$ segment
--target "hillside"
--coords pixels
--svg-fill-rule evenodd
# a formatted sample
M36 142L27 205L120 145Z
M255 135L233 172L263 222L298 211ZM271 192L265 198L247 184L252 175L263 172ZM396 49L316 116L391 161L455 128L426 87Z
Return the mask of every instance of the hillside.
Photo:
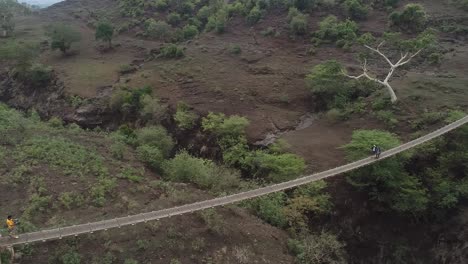
M276 1L254 0L219 1L111 0L67 0L32 13L15 8L11 9L12 24L5 25L7 36L0 39L0 101L1 158L0 174L4 180L0 187L3 202L0 209L21 219L20 232L93 221L169 207L292 179L304 173L329 169L367 155L373 143L388 149L463 116L468 110L467 44L468 28L467 3L463 0L342 0ZM463 263L468 257L465 246L468 240L463 228L467 220L468 171L466 126L416 150L347 175L222 209L87 236L18 248L15 263L321 263ZM395 68L388 82L398 99L391 102L388 87L366 78L384 80L390 67L385 58L396 64L408 60L403 66ZM111 29L112 40L97 39L96 31ZM364 71L368 75L356 80L346 76L360 76ZM63 37L71 40L70 45L60 42Z

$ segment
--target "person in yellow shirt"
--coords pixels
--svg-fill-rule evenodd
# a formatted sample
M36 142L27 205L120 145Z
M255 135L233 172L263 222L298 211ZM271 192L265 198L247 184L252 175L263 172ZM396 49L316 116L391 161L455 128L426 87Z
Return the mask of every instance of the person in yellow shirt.
M16 224L14 220L10 214L7 218L6 223L9 235L12 238L17 238L19 237L15 235Z

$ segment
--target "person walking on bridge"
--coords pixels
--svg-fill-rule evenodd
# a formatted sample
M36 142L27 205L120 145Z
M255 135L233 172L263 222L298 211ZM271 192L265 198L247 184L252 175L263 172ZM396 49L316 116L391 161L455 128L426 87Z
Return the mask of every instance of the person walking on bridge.
M381 148L378 146L376 146L375 153L375 157L377 160L380 156L381 152Z
M15 239L19 238L16 234L15 236L16 227L16 223L14 219L13 219L11 215L10 214L7 218L6 223L9 235L11 238L15 238Z

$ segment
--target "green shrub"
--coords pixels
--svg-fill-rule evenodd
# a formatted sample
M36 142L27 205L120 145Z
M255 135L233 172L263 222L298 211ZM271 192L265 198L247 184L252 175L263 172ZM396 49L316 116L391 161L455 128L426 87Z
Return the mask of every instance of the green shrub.
M299 14L291 18L289 25L289 26L293 34L298 35L305 35L307 32L308 27L307 26L307 16L303 14Z
M132 259L125 259L124 264L138 264L140 263L136 260Z
M160 40L167 40L171 37L172 33L172 28L170 25L163 21L156 21L153 19L147 19L145 23L145 30L146 34L150 37L159 39Z
M192 111L190 109L187 105L183 103L179 103L177 106L177 110L174 116L174 119L178 127L179 128L183 130L188 130L192 129L195 125L198 118L198 115Z
M357 33L358 27L356 23L352 21L348 20L343 22L339 22L335 16L331 15L322 20L319 24L319 30L314 33L317 40L332 43L336 43L337 46L341 47L345 47L349 46L353 44L357 37Z
M250 11L247 16L246 19L248 23L248 24L253 25L257 23L262 17L262 13L258 6L254 6Z
M27 81L32 84L39 87L44 86L48 84L52 81L53 77L53 69L50 67L39 63L35 63L31 65L31 67L26 71L19 75L25 81Z
M238 55L241 54L242 50L240 46L237 44L230 44L228 47L229 52L232 54Z
M106 196L112 192L116 186L116 180L102 177L98 180L97 184L96 184L91 188L90 193L91 198L93 198L93 201L96 206L103 207L106 202Z
M241 15L245 15L243 14L247 11L244 9L246 9L245 5L241 2L240 1L236 1L232 3L227 5L228 13L229 16L236 15L234 14Z
M225 233L224 221L221 215L218 214L215 209L206 209L201 212L200 215L202 219L206 224L208 226L209 230L213 231L217 234L222 235Z
M315 6L317 1L315 0L293 0L292 2L294 7L295 7L300 10L306 10Z
M69 250L69 251L62 255L60 258L62 264L80 264L81 262L81 255L78 253L72 250Z
M428 126L433 125L445 119L446 117L446 113L442 112L426 112L428 113L423 113L419 118L413 121L412 122L412 127L415 129L422 129Z
M150 145L142 145L137 148L137 155L139 160L147 164L153 168L156 169L160 169L161 166L164 160L164 156L162 152L158 147Z
M197 26L193 25L186 25L185 27L184 25L183 31L184 39L188 40L193 38L199 34L199 32Z
M287 219L283 209L286 203L286 195L282 192L278 192L246 202L246 206L252 210L256 215L268 223L281 228L287 226Z
M228 117L221 113L217 114L210 112L207 117L202 118L202 124L203 130L214 134L219 137L224 137L229 136L236 137L244 135L246 127L248 126L249 122L245 117L241 117L236 115Z
M119 160L123 160L125 155L126 149L126 147L124 143L122 142L115 142L110 146L110 150L112 157Z
M104 176L108 174L107 168L104 165L103 157L94 152L89 150L82 146L62 138L52 138L35 136L29 139L19 146L13 155L17 161L27 164L33 164L39 162L43 162L55 168L61 169L66 175L99 175Z
M69 210L73 208L79 207L83 205L84 201L84 197L81 195L75 192L65 192L60 194L59 199L63 206Z
M180 15L181 14L179 14L175 12L170 12L172 13L169 13L167 17L167 21L170 25L175 26L176 26L180 23L182 19Z
M466 115L463 111L459 110L451 110L453 111L449 111L446 118L445 117L445 122L447 123L451 123L456 121L466 116Z
M154 4L156 9L160 11L163 11L167 9L169 5L168 4L168 0L155 0Z
M137 240L136 245L137 243L137 247L140 251L144 251L148 249L149 249L151 244L149 240Z
M384 0L384 5L388 7L393 7L393 8L397 7L398 4L400 0Z
M56 128L63 128L63 120L59 119L61 118L55 117L53 117L49 119L48 123L51 127Z
M140 146L144 145L153 146L159 149L164 157L168 157L170 154L174 146L174 142L172 138L168 133L164 127L160 126L151 126L149 127L142 128L136 131L137 143Z
M345 114L342 110L335 108L333 108L326 112L326 118L332 122L337 122L342 121L347 119L346 112Z
M164 58L180 58L185 56L184 49L175 44L170 44L163 47L160 52L160 56Z
M165 118L167 111L167 107L161 104L160 100L157 98L155 98L148 94L144 94L140 99L140 107L141 105L140 114L141 118L145 121L152 123L161 123L161 121Z
M374 113L378 120L384 121L387 126L391 128L395 127L398 123L399 122L398 120L393 113L393 112L385 110L381 110Z
M143 168L141 169L137 169L133 167L126 167L116 176L121 179L125 179L132 182L138 183L143 181L145 172Z
M228 15L226 10L222 9L217 12L209 17L206 25L205 28L207 32L214 31L217 33L224 33L225 31L228 19Z
M408 32L419 32L423 31L426 27L427 23L427 15L425 11L423 6L419 4L407 4L404 9L404 10L400 12L396 11L390 14L390 25L398 28L403 31Z
M279 32L273 27L269 27L265 29L266 30L261 31L261 35L266 37L269 36L276 36L274 37L278 36Z
M213 168L216 166L211 161L193 157L185 151L179 153L172 159L164 163L163 168L164 172L164 176L173 181L186 182L191 182L196 184L200 187L205 188L209 188L213 186L215 179L213 173Z
M189 1L184 1L179 3L177 9L180 13L188 15L191 15L193 12L195 8L195 4Z
M304 14L298 10L298 9L294 7L290 7L288 11L288 17L287 15L288 21L291 21L293 17L295 17L299 15L300 15Z
M353 19L357 19L361 20L367 18L368 12L368 7L364 4L363 4L361 0L346 0L343 4L343 6L348 15Z
M199 9L197 14L197 18L204 23L206 23L211 15L213 14L213 11L211 7L209 6L204 6Z
M276 154L276 155L263 152L257 152L255 160L255 163L257 163L259 173L262 175L268 175L268 179L274 182L281 182L293 179L299 176L304 172L305 168L305 161L297 155L293 154Z

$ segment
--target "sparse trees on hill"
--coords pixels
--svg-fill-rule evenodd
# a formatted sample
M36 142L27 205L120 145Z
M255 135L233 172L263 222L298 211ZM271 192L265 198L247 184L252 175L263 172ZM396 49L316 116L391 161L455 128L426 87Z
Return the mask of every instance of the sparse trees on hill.
M105 21L101 21L97 26L95 36L96 40L101 40L107 42L109 48L112 48L112 41L114 33L114 27L110 23Z
M67 53L71 48L73 43L81 41L81 34L77 31L71 27L67 25L58 24L54 24L49 26L46 30L47 34L51 39L51 49L54 50L59 49L63 54L67 54Z

